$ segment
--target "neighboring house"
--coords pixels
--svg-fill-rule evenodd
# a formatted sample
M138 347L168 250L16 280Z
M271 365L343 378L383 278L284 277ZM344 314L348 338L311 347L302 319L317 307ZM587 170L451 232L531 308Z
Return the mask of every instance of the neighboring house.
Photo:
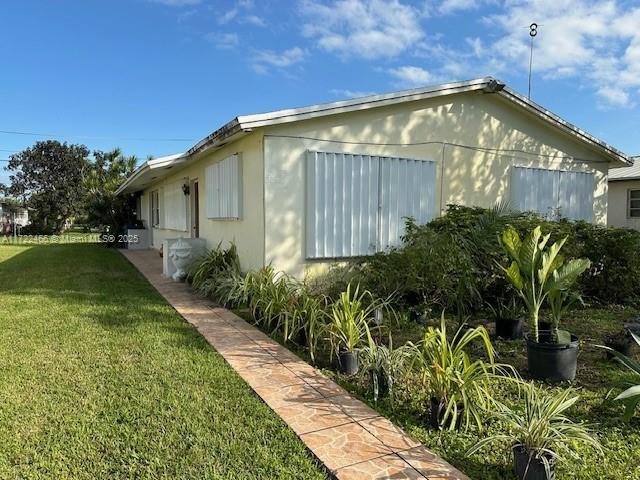
M0 235L6 235L13 234L13 223L19 228L28 224L29 223L28 216L28 209L23 207L14 206L6 203L0 203Z
M633 158L634 162L632 166L624 168L614 168L609 171L609 184L608 225L616 227L624 227L640 230L640 156Z
M423 223L444 212L448 203L489 207L500 201L508 201L517 209L607 223L607 168L629 165L628 156L565 121L490 77L313 106L237 117L182 154L151 160L140 166L120 188L118 192L139 195L140 217L151 230L151 244L158 249L164 239L188 236L205 238L210 249L220 242L236 242L243 269L254 269L270 263L276 268L300 276L336 260L370 254L399 243L407 216Z

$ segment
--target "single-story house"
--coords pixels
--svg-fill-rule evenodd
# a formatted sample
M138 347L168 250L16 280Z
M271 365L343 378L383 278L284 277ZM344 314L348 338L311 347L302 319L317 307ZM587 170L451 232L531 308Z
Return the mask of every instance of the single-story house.
M0 235L8 235L14 233L14 225L19 228L29 224L28 208L17 206L7 203L0 202Z
M608 182L609 197L608 212L608 225L615 227L632 228L640 231L640 156L633 158L633 165L625 168L614 168L610 170Z
M423 223L444 212L448 203L489 207L500 201L509 201L513 208L607 224L607 174L610 167L630 165L628 156L519 94L494 78L489 77L337 102L236 117L183 153L148 161L139 167L121 186L118 193L138 195L140 217L150 230L151 246L158 249L165 239L183 236L205 238L209 249L221 242L236 242L243 269L256 269L267 264L300 277L340 259L371 254L399 243L407 216Z

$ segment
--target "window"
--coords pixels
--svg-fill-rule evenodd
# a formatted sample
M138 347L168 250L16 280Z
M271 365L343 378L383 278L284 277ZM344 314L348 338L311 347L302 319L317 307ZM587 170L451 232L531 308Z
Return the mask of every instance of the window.
M308 152L306 168L307 213L306 218L306 258L332 258L368 255L398 244L404 231L404 217L411 217L422 224L435 216L436 209L435 188L435 162L430 161L354 154L319 152Z
M160 191L156 190L151 192L151 223L153 227L159 227L160 223L160 215L159 196L159 192Z
M522 167L513 167L511 182L511 206L519 211L528 212L534 212L546 218L553 219L560 217L576 220L592 221L593 215L593 193L595 185L594 174L586 172L567 171Z
M183 179L168 185L163 188L163 201L164 219L163 228L174 230L183 231L187 231L187 220L186 216L187 210L187 199L182 189L184 184L188 183L188 179Z
M206 208L207 217L213 219L240 219L242 207L242 168L240 154L235 154L224 159L206 168L205 172Z
M628 190L628 218L635 218L640 217L640 190Z

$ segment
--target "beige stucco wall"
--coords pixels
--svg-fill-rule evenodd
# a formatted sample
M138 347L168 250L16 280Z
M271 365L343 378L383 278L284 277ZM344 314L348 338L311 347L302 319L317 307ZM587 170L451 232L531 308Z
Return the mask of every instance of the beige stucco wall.
M149 199L151 192L162 187L183 179L190 181L198 178L199 188L200 238L206 239L208 248L215 248L220 241L226 247L231 241L237 245L241 263L243 269L256 269L264 266L263 162L262 139L261 133L253 133L214 152L206 152L201 156L190 161L187 166L178 169L169 176L158 182L151 185L144 190L142 201L144 225L149 225L150 207ZM206 196L205 167L236 153L241 153L243 177L243 204L241 220L218 220L208 219L206 215ZM190 222L190 213L187 212L188 231L182 231L154 228L152 233L154 249L159 247L166 238L191 237Z
M615 227L633 228L640 231L640 218L628 218L628 191L632 189L640 189L640 180L632 180L630 181L611 181L608 186L609 192L608 219L608 225Z
M306 261L304 251L305 197L304 155L307 149L426 159L438 161L437 195L441 211L450 203L488 207L501 200L509 200L510 167L514 165L593 172L597 183L594 195L594 220L605 225L607 217L607 161L597 153L568 135L562 133L496 95L467 93L281 125L264 128L265 182L265 258L278 268L300 276L325 268L327 263ZM365 145L364 143L387 144L406 143L441 142L503 150L523 150L537 155L514 153L498 155L447 145L443 148L442 144L402 146ZM562 159L563 155L595 161L591 162Z

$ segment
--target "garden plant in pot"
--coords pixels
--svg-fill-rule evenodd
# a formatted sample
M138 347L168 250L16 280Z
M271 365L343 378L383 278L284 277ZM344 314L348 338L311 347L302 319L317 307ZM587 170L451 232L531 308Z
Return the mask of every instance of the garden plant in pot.
M514 408L496 401L493 417L502 423L505 433L487 437L481 440L468 451L466 455L471 455L490 444L498 443L512 450L516 475L522 480L552 480L556 478L556 465L569 457L580 460L574 449L577 443L590 446L603 453L599 442L590 432L588 426L582 423L576 423L566 416L565 412L576 403L579 397L574 395L572 389L556 390L548 393L531 383L525 383L522 389L524 393L524 403Z
M569 305L575 301L576 295L571 289L580 275L590 267L590 261L586 259L574 259L566 262L560 253L566 237L547 247L550 235L542 235L539 225L522 240L515 229L510 226L505 229L501 238L501 243L511 260L510 266L503 269L507 278L524 302L529 315L529 333L526 337L527 345L528 370L531 378L556 382L573 380L576 374L578 347L578 338L559 328L559 321ZM540 309L548 301L551 312L550 330L542 333L539 328Z
M496 336L508 340L516 340L522 338L523 333L524 315L524 310L517 297L511 295L508 299L500 298L495 306L488 304L495 321L495 330Z
M637 408L640 404L640 385L632 382L628 382L628 388L617 396L614 400L623 402L625 405L624 419L628 421L632 418ZM640 362L609 347L605 346L599 346L606 350L635 375L636 382L640 382ZM632 332L629 332L630 337L640 348L640 337Z
M383 306L383 302L377 300L368 290L360 291L359 285L354 288L349 283L346 289L332 305L329 314L329 319L327 325L327 331L332 347L332 351L337 355L337 366L340 372L349 375L355 375L359 369L359 348L371 333L371 329L379 330L381 326L370 327L369 322L372 322L375 311Z
M491 380L497 377L514 379L517 375L512 366L494 363L494 350L487 331L482 325L474 328L460 327L452 339L448 339L446 322L443 313L439 328L427 327L422 340L418 344L408 343L413 352L410 368L417 373L425 391L430 393L429 423L433 428L454 430L468 427L473 421L481 430L483 425L483 413L489 406L492 400L491 389ZM472 360L466 350L472 342L480 341L488 360L479 359Z
M361 369L360 374L362 378L367 380L369 388L376 403L379 398L389 396L393 399L393 391L396 381L404 375L411 359L412 350L406 345L394 349L391 337L389 336L389 345L376 344L372 336L368 334L368 345L361 348L359 356L361 364Z

